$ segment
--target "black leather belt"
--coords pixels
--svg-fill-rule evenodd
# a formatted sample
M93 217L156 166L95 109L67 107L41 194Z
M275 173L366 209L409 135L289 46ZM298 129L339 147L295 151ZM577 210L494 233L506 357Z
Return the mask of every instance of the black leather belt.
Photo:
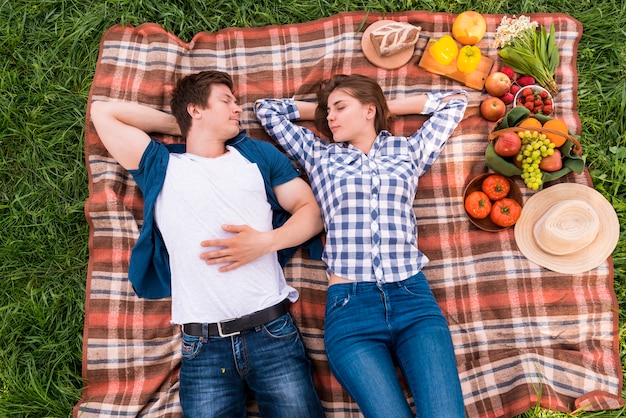
M214 336L227 337L239 334L244 331L253 329L277 318L288 312L290 301L286 299L275 305L270 307L239 318L225 320L217 323L210 323L206 324L200 323L193 323L183 324L182 328L184 333L189 335L202 337L207 335L207 331L209 336Z

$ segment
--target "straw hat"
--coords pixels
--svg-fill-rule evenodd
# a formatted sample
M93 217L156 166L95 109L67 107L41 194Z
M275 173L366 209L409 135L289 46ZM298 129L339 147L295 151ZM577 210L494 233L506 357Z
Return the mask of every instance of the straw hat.
M603 263L611 254L619 239L620 227L616 212L610 203L598 192L591 187L575 183L560 183L546 188L529 198L523 208L522 213L515 226L515 238L520 251L530 260L539 265L556 272L567 274L581 273L592 269Z
M363 53L369 62L380 68L391 70L399 68L407 64L411 59L415 50L415 45L392 55L386 56L379 55L371 40L371 32L390 23L395 23L391 20L380 20L371 24L364 32L361 41L361 45ZM416 28L421 30L421 26Z

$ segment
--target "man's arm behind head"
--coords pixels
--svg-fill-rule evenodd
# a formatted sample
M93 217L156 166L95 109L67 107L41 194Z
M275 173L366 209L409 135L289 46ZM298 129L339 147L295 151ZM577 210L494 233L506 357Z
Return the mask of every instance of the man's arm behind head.
M173 116L155 109L135 103L123 102L112 102L96 101L91 104L91 118L98 134L103 144L114 159L127 170L137 169L142 156L150 141L148 133L155 132L173 135L180 135L180 131Z

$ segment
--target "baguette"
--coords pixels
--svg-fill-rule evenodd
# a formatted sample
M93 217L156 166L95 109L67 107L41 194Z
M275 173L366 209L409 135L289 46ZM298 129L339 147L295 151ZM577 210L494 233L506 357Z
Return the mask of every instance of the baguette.
M398 22L392 22L375 29L370 34L370 38L373 46L377 54L382 57L386 57L397 53L414 46L418 40L421 27L414 26L408 23Z

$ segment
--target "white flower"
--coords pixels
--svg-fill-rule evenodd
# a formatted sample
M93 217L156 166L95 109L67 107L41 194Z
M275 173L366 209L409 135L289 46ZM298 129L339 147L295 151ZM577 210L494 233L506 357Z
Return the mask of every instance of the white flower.
M511 18L504 16L496 31L494 39L494 46L497 48L502 48L511 44L513 40L529 29L537 30L538 22L531 22L529 17L523 15L518 18L514 16Z

